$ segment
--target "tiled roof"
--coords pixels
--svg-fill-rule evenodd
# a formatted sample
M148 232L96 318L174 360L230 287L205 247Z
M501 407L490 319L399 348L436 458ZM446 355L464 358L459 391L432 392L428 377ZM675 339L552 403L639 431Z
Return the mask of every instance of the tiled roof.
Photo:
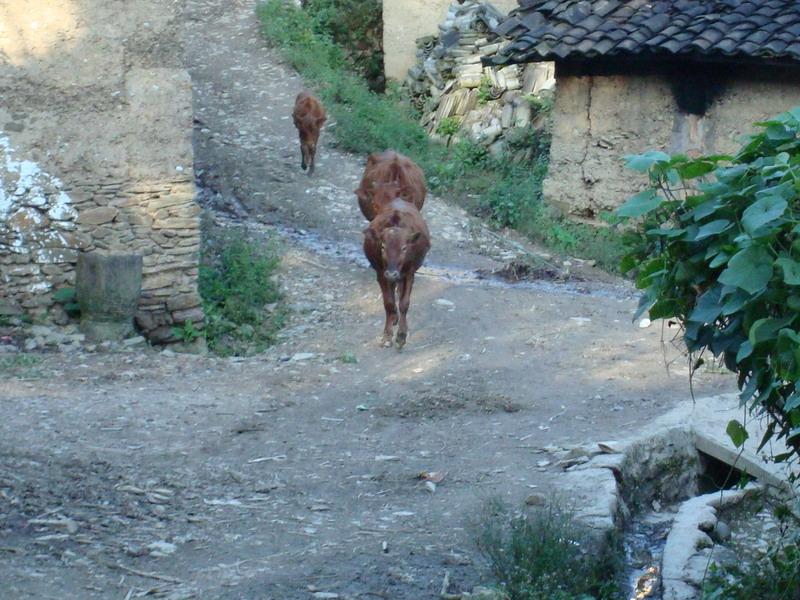
M516 63L547 60L586 59L601 57L621 57L652 56L757 61L800 62L800 0L519 0L520 8L514 10L495 30L498 35L510 38L512 43L485 62L493 64Z

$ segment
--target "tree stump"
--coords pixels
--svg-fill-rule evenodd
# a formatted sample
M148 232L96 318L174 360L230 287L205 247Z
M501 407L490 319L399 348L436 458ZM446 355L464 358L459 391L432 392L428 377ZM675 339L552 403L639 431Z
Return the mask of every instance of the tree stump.
M111 341L120 341L134 333L133 319L141 294L143 259L141 255L131 254L112 254L95 251L79 253L76 272L76 294L81 313L80 330L93 342Z

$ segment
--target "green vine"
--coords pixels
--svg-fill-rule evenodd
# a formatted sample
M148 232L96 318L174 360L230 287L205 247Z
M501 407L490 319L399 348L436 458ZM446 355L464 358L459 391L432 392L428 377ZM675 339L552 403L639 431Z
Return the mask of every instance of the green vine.
M650 186L627 201L615 214L625 220L635 219L636 226L629 234L635 249L623 259L622 271L636 271L636 286L644 291L637 316L649 311L650 319L674 319L683 326L685 343L692 354L708 350L723 360L727 368L737 373L741 399L755 416L766 415L770 422L759 449L773 439L784 439L789 450L774 457L776 461L795 461L800 455L800 240L800 107L791 111L757 125L762 128L735 156L708 156L696 158L653 151L626 157L628 167L649 174ZM745 442L746 433L737 421L729 423L728 434L738 447Z

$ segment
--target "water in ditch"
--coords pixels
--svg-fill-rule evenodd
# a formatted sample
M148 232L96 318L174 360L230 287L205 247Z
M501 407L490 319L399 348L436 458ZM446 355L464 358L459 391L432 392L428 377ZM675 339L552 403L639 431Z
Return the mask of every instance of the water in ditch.
M625 555L625 600L662 600L661 577L661 564L666 540L674 519L675 511L670 509L662 509L659 513L655 511L638 515L623 533L623 544Z

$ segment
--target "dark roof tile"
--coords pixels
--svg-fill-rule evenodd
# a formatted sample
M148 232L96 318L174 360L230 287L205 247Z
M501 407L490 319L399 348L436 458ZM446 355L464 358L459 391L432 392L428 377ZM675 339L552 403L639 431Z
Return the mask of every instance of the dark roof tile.
M718 56L751 60L776 59L800 63L800 0L519 0L520 7L495 29L496 34L508 37L513 41L491 61L498 63L535 61L569 57L576 58L605 55L634 56L640 53L685 56L691 58L711 58Z

